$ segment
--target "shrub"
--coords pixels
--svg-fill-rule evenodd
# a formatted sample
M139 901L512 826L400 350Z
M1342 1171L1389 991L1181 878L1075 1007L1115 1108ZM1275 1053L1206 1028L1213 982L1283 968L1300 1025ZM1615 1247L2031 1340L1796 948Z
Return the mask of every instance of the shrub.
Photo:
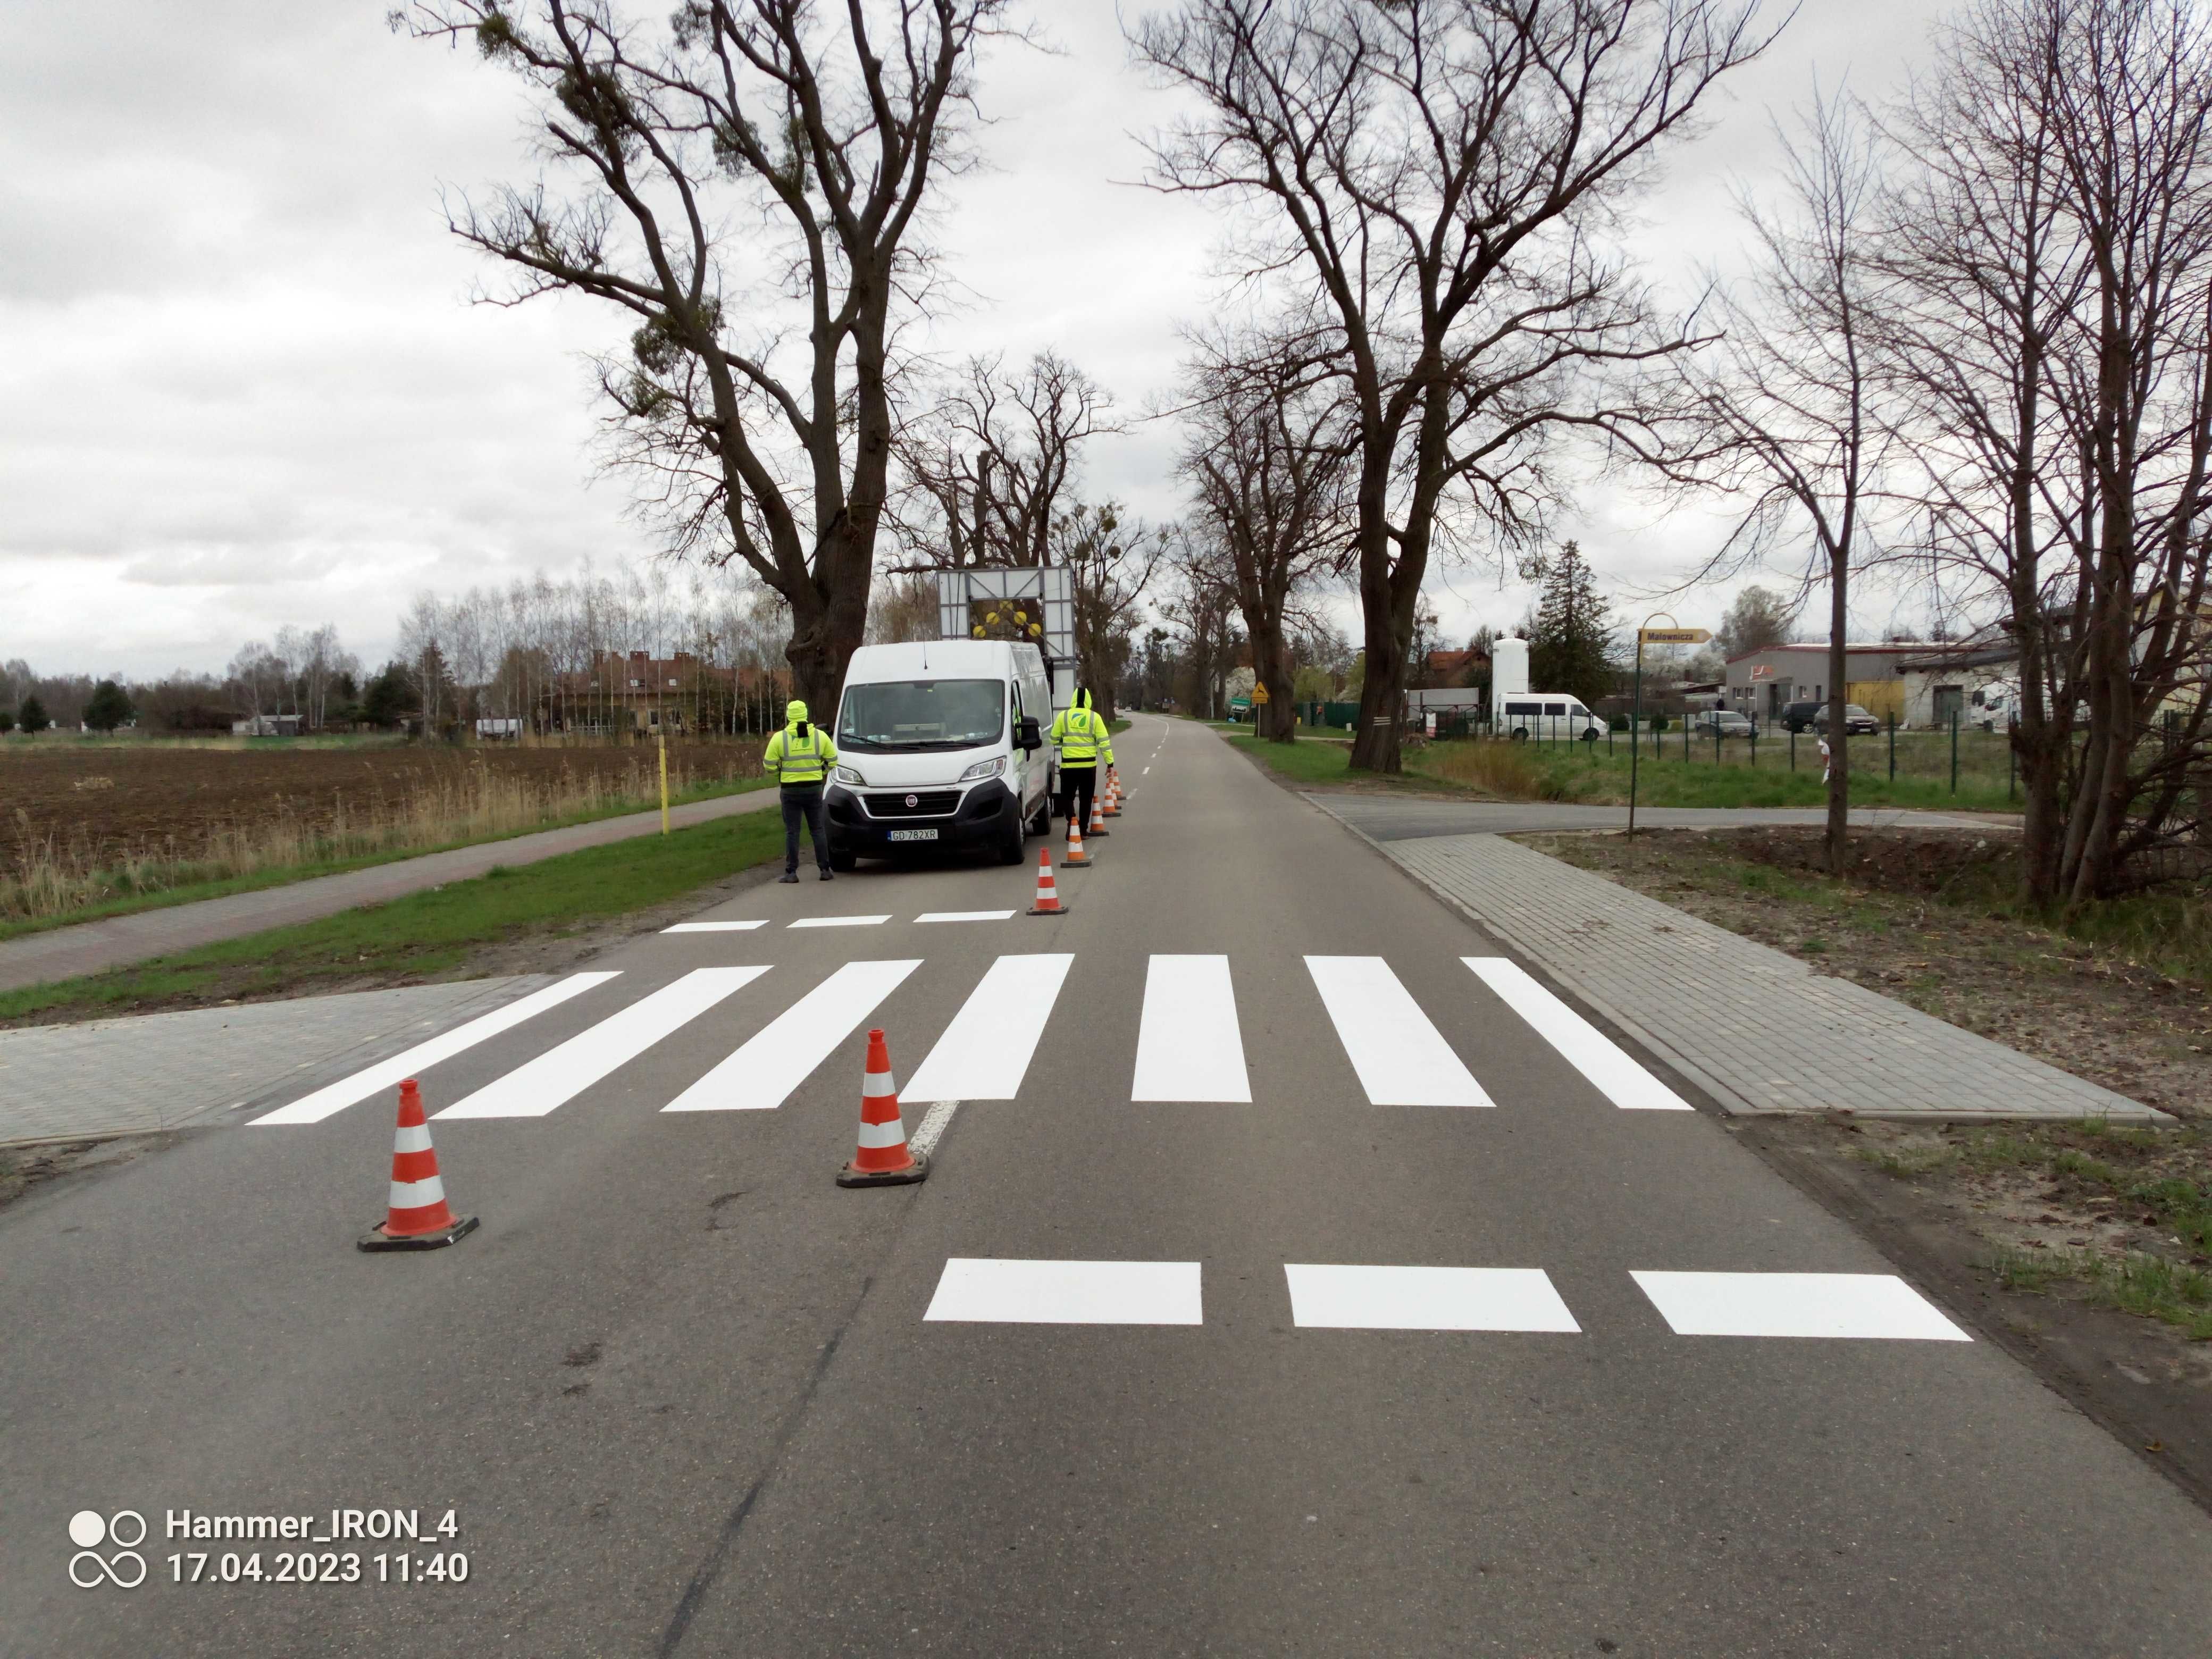
M34 734L46 729L52 723L40 700L34 695L26 698L18 712L17 721L21 730L27 734Z

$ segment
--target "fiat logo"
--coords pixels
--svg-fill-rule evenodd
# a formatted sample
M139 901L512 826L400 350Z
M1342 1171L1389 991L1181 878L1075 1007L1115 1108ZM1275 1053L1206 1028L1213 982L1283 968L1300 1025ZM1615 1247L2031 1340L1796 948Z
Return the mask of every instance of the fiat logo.
M918 807L919 799L917 795L908 794L905 799L905 805L910 809Z

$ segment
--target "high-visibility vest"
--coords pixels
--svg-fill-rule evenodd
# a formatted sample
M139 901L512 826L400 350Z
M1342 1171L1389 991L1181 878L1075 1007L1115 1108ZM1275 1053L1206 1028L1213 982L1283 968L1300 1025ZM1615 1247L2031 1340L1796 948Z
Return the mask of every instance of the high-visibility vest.
M764 755L764 769L774 769L783 786L803 786L823 782L827 766L836 759L836 749L817 726L811 726L804 738L788 726L772 736Z
M1054 720L1050 735L1054 744L1060 748L1062 765L1076 767L1096 766L1100 748L1109 738L1103 719L1091 708L1070 708L1062 710Z

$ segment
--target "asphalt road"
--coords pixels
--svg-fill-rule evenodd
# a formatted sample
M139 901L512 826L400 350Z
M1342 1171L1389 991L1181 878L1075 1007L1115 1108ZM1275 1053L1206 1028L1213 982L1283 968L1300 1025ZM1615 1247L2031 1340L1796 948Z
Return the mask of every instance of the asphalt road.
M708 918L765 921L759 930L654 935L591 965L617 976L422 1072L447 1187L482 1230L434 1255L362 1255L352 1240L380 1212L392 1137L389 1094L303 1122L220 1128L0 1211L0 1650L10 1655L672 1654L2203 1655L2212 1625L2212 1522L1985 1340L1963 1340L1871 1250L1696 1111L1622 1109L1569 1055L1652 1103L1648 1076L1605 1072L1586 1039L1556 1048L1460 959L1497 948L1333 822L1190 726L1142 719L1118 743L1135 797L1088 869L1060 875L1068 916L921 924L918 914L1025 907L1030 869L928 869L757 890ZM167 1513L308 1515L385 1506L455 1516L467 1582L376 1583L373 1541L356 1583L216 1583L223 1553L272 1562L285 1545L170 1542ZM925 1186L845 1191L869 1024L888 1030L895 1069L967 1087ZM602 1023L696 969L767 969L601 1077L626 1028ZM71 1515L130 1509L150 1520L145 1584L72 1587ZM1838 1318L1847 1297L1886 1338L1683 1334ZM803 996L838 971L881 1000L858 1017ZM434 1116L482 1091L503 1111L567 1097L538 1117ZM1518 1270L1486 1275L1303 1273L1314 1266ZM207 1579L172 1583L169 1555L205 1552ZM1647 1281L1632 1273L1865 1277ZM881 925L792 929L793 919L881 914ZM678 1099L768 1107L775 1109L663 1111ZM573 1037L517 1088L491 1086ZM1338 1030L1321 988L1364 1018Z

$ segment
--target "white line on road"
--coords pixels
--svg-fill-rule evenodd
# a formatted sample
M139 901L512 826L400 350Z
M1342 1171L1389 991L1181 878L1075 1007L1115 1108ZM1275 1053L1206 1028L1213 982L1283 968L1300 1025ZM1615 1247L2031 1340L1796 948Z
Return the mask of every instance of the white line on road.
M677 933L742 932L761 928L766 925L764 919L741 921L687 922L676 924L662 930L665 933Z
M1015 1099L1073 960L1071 954L1051 953L998 957L901 1093L915 1101Z
M909 1149L916 1157L925 1157L932 1153L941 1140L961 1103L955 1099L933 1103L909 1139Z
M618 970L580 973L568 977L481 1018L427 1041L254 1120L253 1127L302 1125L318 1122L370 1096L397 1086L401 1081L619 975Z
M1677 1334L1972 1341L1971 1338L1902 1280L1893 1275L1869 1274L1633 1271L1631 1275Z
M1307 957L1304 960L1342 1044L1372 1104L1490 1107L1494 1104L1381 957Z
M947 1262L925 1319L943 1322L1174 1325L1202 1324L1200 1262L1087 1261L951 1258Z
M1249 1103L1252 1097L1238 1024L1228 957L1224 955L1154 955L1150 957L1130 1099L1138 1102L1207 1102Z
M890 919L890 915L846 915L803 918L793 921L787 926L793 929L870 926L887 923Z
M1691 1110L1692 1107L1515 963L1503 957L1462 957L1467 966L1617 1107L1626 1109Z
M776 1109L920 963L919 959L847 963L663 1109L669 1112Z
M1000 910L957 911L923 913L915 918L916 923L945 923L994 921L1011 919L1018 913L1012 909Z
M702 969L687 974L434 1115L439 1119L534 1117L545 1115L769 970L764 965Z
M1581 1328L1543 1270L1417 1266L1285 1265L1295 1324L1300 1328L1576 1333Z

